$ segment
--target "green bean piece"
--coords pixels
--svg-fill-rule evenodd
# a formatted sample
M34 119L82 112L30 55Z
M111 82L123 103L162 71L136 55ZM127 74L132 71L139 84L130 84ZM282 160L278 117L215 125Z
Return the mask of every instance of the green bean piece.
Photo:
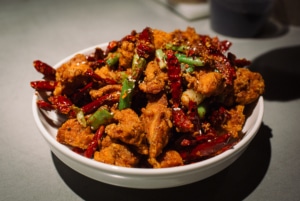
M188 57L184 54L178 54L180 53L176 54L175 55L179 61L180 62L185 63L190 65L199 66L204 66L204 64L203 60L200 59L202 58L196 57L198 58Z
M119 61L120 53L116 52L112 53L109 53L107 57L106 64L111 67L112 66L113 66Z
M162 69L166 68L167 65L165 59L165 53L161 50L163 49L156 49L155 54L155 55L158 60L159 67Z
M97 130L101 125L105 125L109 123L113 117L113 115L106 109L100 109L93 113L87 120L87 124L90 125L92 130Z
M135 85L135 80L130 80L127 78L123 80L122 85L121 93L119 101L118 109L121 110L127 108L129 108L131 104L133 90Z
M166 45L166 49L172 50L175 51L183 52L187 50L188 48L188 46L184 45L178 45L180 46L176 45L175 45L171 43L167 43Z

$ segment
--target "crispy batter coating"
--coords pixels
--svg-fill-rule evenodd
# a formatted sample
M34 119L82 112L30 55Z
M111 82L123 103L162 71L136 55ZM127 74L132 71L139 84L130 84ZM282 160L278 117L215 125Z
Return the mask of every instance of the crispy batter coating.
M104 80L111 80L115 81L119 80L119 74L118 72L111 69L107 66L102 66L104 67L98 68L94 71L98 75Z
M208 72L206 73L202 71L198 72L195 72L195 76L193 76L190 74L186 74L184 75L186 79L188 82L188 87L193 89L197 92L207 97L220 94L223 90L223 84L222 76L220 73L216 72Z
M140 86L139 87L143 92L152 94L156 94L160 92L164 89L165 85L166 82L168 78L167 73L163 72L157 64L156 62L152 61L150 62L149 62L145 70L145 77L142 83L138 85Z
M95 160L101 162L114 165L126 167L134 167L138 164L139 160L129 149L128 147L120 144L115 143L111 143L110 145L100 150L95 152L94 157Z
M245 116L243 112L245 106L243 105L237 105L236 107L229 110L230 119L223 125L222 124L222 128L226 130L226 132L230 133L232 137L236 138L239 137L239 133L242 129L245 121Z
M156 50L157 49L162 48L165 44L172 40L172 38L171 34L160 30L154 29L152 30L153 36L153 42Z
M183 165L183 161L180 155L177 151L173 150L168 150L161 155L160 155L158 159L159 167L153 167L156 168L164 168L168 167L181 166Z
M120 58L119 59L119 65L123 68L125 69L131 67L132 63L133 56L135 52L134 53L135 47L134 43L127 41L122 41L121 44L120 48L118 50L121 54Z
M61 65L56 71L56 79L59 83L54 92L54 95L59 95L62 93L69 94L73 93L74 89L75 89L81 86L84 86L89 78L85 74L85 73L90 67L88 64L87 60L85 55L81 54L77 54L69 61Z
M264 93L264 90L265 86L264 81L260 73L250 71L249 69L245 68L238 68L237 73L236 71L237 77L234 81L234 94L236 98L237 99L235 101L239 104L246 105L253 102L258 99L259 96Z
M56 138L58 142L75 147L81 148L82 149L86 149L91 141L92 141L94 135L91 130L90 127L82 127L79 122L75 119L68 119L58 130L58 132Z
M192 44L199 41L199 34L196 33L195 29L191 27L187 27L187 29L183 31L178 29L172 32L171 34L173 41L173 43L177 44L186 43Z
M117 139L127 144L132 145L138 148L138 150L137 151L141 153L146 154L148 153L148 148L146 144L146 139L145 137L143 125L140 119L136 113L131 109L125 109L120 111L116 110L114 113L114 120L118 122L119 123L113 123L106 126L105 131L112 139Z
M169 141L170 133L172 127L171 116L172 113L170 108L167 107L168 102L166 96L162 95L158 100L148 102L147 107L142 109L142 113L141 118L142 122L143 122L146 135L149 145L149 157L152 158L155 158L162 153L163 149ZM153 160L151 159L150 164Z
M123 85L116 84L114 85L107 85L101 88L93 90L90 90L90 94L92 98L92 99L96 99L101 97L102 96L106 94L119 93L120 93L122 86Z

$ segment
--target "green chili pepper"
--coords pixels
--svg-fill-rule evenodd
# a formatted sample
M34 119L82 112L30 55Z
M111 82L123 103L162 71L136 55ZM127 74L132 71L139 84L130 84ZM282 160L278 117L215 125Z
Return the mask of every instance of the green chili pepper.
M119 101L118 109L121 110L127 108L129 108L131 104L133 90L135 85L135 80L130 80L127 78L123 80L122 85L121 93Z
M120 53L116 52L112 53L109 53L107 57L106 64L111 67L112 66L113 66L119 61Z
M106 109L100 109L93 113L87 120L87 124L90 125L92 130L96 130L102 125L108 124L113 117L113 115Z
M184 54L178 54L180 53L176 54L175 55L179 61L180 62L185 63L190 65L199 66L204 66L204 62L205 61L201 60L201 58L197 57L198 58L188 57Z

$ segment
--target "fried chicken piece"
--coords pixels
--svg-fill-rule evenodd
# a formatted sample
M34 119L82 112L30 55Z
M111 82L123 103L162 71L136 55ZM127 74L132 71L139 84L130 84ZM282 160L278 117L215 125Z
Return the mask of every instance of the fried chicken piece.
M210 72L206 73L201 71L199 72L195 72L195 76L193 76L190 74L184 74L185 79L188 81L188 88L194 89L197 92L207 97L220 94L223 90L224 89L223 84L224 84L223 81L222 76L220 73L216 72Z
M159 168L163 168L170 167L180 166L184 165L183 162L182 158L178 152L174 150L168 150L159 156L157 160L160 165ZM157 168L159 167L155 167L153 168Z
M153 41L155 48L155 49L159 49L163 47L165 44L170 42L171 40L172 42L172 38L171 34L163 31L162 30L152 29L153 37Z
M121 54L119 60L119 64L122 68L127 69L125 68L130 68L132 65L132 61L134 53L135 47L134 43L127 41L122 41L121 44L120 49L119 47L117 51Z
M143 82L139 84L139 87L143 92L152 94L156 94L160 92L164 89L165 85L166 80L167 82L168 76L166 73L162 72L160 68L157 64L156 62L152 61L150 62L149 62L145 70L145 77Z
M115 71L111 70L107 65L100 68L97 68L94 72L98 75L104 80L109 80L118 81L120 77L119 78L119 74L118 71Z
M115 143L111 143L110 145L101 149L100 151L96 151L94 154L94 160L108 164L109 164L126 167L134 167L138 164L139 160L139 158L133 154L134 153L130 151L128 147L120 144Z
M115 109L114 113L114 120L118 122L117 124L115 123L110 124L106 126L105 131L112 139L116 139L121 141L126 144L132 145L136 148L139 153L144 154L148 154L148 147L147 145L142 122L138 116L133 110L128 108L120 111Z
M237 105L236 107L231 109L228 111L230 116L230 118L225 124L221 125L222 128L226 130L226 132L231 134L232 137L236 138L239 136L239 132L242 130L245 120L245 115L243 114L244 108L246 106L242 105Z
M169 141L171 128L172 128L172 124L171 119L172 113L171 109L167 107L168 102L165 93L157 100L150 100L145 108L142 109L142 113L141 118L142 122L143 122L146 135L149 145L149 156L150 160L149 161L152 165L155 164L155 158L162 153L163 149Z
M237 77L234 81L234 94L236 103L244 105L251 103L257 100L259 96L263 94L264 92L265 84L263 79L260 73L256 72L253 72L246 68L238 68L236 72Z
M116 85L107 85L98 89L94 89L89 92L92 98L92 99L96 99L101 97L102 96L106 94L118 93L120 94L122 87L122 85L114 84Z
M171 36L174 44L175 42L178 46L179 45L183 42L191 44L194 44L199 42L199 38L200 38L199 34L196 33L195 29L191 27L187 27L187 29L185 31L181 30L178 29L172 32L171 31Z
M91 130L90 127L82 127L82 125L76 120L78 119L68 119L58 130L56 138L58 142L75 147L77 147L83 149L87 149L87 148L89 144L92 140L94 135Z
M59 83L54 91L54 95L59 95L63 93L67 94L71 94L79 87L86 85L89 79L89 78L85 73L90 67L87 60L85 55L81 54L77 54L69 61L61 65L56 71L56 79Z

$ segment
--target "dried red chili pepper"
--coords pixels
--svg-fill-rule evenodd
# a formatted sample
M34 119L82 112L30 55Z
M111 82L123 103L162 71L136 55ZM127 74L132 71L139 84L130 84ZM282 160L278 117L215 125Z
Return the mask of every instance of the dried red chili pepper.
M167 56L166 60L168 68L168 77L170 81L171 90L172 100L175 107L178 107L180 103L180 100L182 92L182 88L181 73L181 69L180 64L177 58L174 54L172 50L166 52L166 56Z
M216 138L206 140L204 143L200 143L190 150L188 150L180 151L180 154L183 159L186 163L189 163L201 160L210 157L214 156L223 152L231 148L234 144L234 143L229 142L231 135L228 133L218 136L214 137Z
M226 40L222 41L220 41L219 44L220 51L223 53L227 51L228 51L232 44L232 43Z
M85 157L92 158L96 150L97 150L99 141L102 137L104 133L104 128L105 128L104 126L100 126L97 130L92 140L89 144L87 149L85 150L84 155Z
M83 104L87 104L86 103L91 101L91 99L89 93L88 94L89 90L93 87L93 82L90 82L82 88L78 90L78 91L73 94L72 95L71 99L73 103L77 106L79 106Z
M60 113L65 114L69 114L69 113L71 110L71 108L73 104L67 97L60 95L56 96L51 96L49 97L49 101L52 103L53 107L57 109Z
M105 53L106 56L109 52L113 52L117 50L119 42L117 41L110 41L107 46Z
M106 94L97 99L85 105L81 108L84 114L90 114L97 110L100 106L104 104L104 102L108 101L117 102L119 100L119 96L118 98L115 97L111 94Z
M50 81L43 80L39 81L31 81L30 83L31 87L38 91L53 91L57 85L57 82L55 81Z
M196 102L190 101L189 100L189 105L187 115L190 121L192 122L194 126L194 130L192 131L199 131L201 128L200 122L201 123L199 115L198 116L197 106Z
M185 136L181 139L180 140L178 144L183 147L193 147L198 144L206 142L209 140L210 140L216 137L216 135L212 133L207 133L209 134L204 134L193 136L191 135Z
M229 52L227 55L228 58L232 66L240 67L244 67L250 65L251 63L252 62L244 58L242 59L236 59L236 56L232 53Z
M210 122L213 126L219 126L225 122L230 118L230 115L226 109L222 106L212 111L208 118Z
M72 151L78 154L83 154L84 152L84 150L78 147L74 147L73 146Z
M153 42L153 38L151 30L149 27L147 27L139 34L138 39L137 45L136 47L137 53L139 57L142 57L146 59L154 55L155 50L152 40Z
M191 156L194 157L203 157L212 156L214 155L220 150L224 147L228 145L228 141L231 136L229 133L227 133L212 139L207 141L207 142L197 145L191 152Z
M50 103L43 100L37 100L37 103L36 101L38 108L48 111L52 111L51 110L55 109L51 103L50 105Z
M184 112L179 108L173 108L172 112L173 122L176 127L182 132L189 132L193 131L194 125Z
M175 125L180 131L184 132L188 132L193 130L194 126L190 119L188 117L179 106L180 106L180 101L182 92L181 71L180 64L177 58L174 54L173 51L170 50L166 52L166 56L167 56L166 60L168 68L168 75L170 82L171 92L173 104L172 117L173 115L173 121Z
M55 75L56 71L53 67L39 60L35 60L33 63L34 66L36 70L44 75L46 79L47 78L53 80L55 79Z

